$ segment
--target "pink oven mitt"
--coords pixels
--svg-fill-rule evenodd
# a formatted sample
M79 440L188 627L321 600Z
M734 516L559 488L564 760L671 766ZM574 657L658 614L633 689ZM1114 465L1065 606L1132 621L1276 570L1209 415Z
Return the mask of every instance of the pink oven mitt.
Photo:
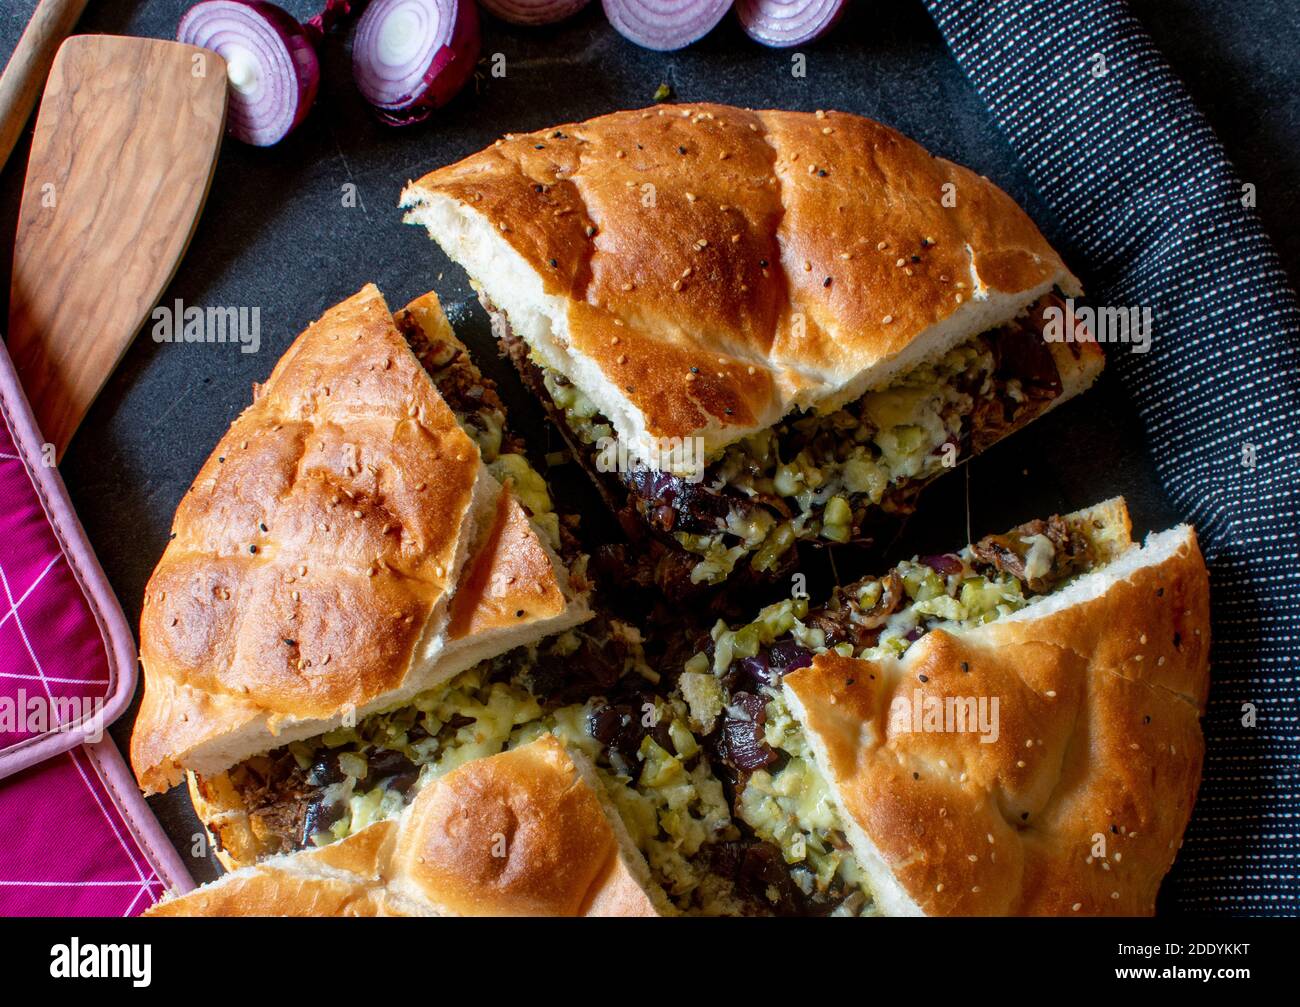
M60 476L51 465L6 351L0 345L0 819L20 824L0 840L0 915L134 915L144 910L168 889L187 890L193 883L144 801L106 729L130 702L136 683L136 655L132 635L71 506Z

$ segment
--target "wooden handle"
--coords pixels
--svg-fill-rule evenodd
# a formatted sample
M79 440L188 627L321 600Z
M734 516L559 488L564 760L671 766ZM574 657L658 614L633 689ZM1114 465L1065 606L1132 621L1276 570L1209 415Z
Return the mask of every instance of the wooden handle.
M43 86L58 47L72 30L89 0L41 0L0 79L0 171L4 167L29 117Z

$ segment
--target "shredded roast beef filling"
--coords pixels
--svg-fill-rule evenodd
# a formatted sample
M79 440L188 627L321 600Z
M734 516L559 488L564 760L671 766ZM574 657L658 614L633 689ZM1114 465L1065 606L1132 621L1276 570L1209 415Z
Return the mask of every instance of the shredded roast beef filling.
M1088 563L1087 543L1080 536L1074 535L1058 515L1048 519L1032 521L1005 535L988 535L970 548L977 562L996 571L1007 573L1024 582L1035 592L1044 593L1051 589L1052 582L1070 577ZM1026 569L1029 550L1028 541L1038 536L1046 538L1054 547L1054 560L1051 572L1052 580Z
M738 896L757 914L773 914L783 916L825 916L846 902L853 903L848 907L856 910L865 900L861 893L849 893L840 889L829 893L805 892L795 880L779 849L770 843L750 838L714 844L710 849L710 870L734 884Z
M505 409L493 381L482 374L465 351L454 344L430 337L412 314L404 311L394 316L395 322L408 344L463 427L467 427L481 449L485 447L485 435L491 435L493 450L484 451L485 461L490 462L499 453L525 454L524 440L505 427Z

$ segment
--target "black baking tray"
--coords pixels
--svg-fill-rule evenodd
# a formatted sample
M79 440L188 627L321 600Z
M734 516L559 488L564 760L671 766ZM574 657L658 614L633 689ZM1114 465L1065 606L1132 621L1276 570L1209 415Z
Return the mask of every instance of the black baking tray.
M163 302L259 308L261 351L243 355L237 345L157 344L145 331L131 347L70 446L61 470L88 534L132 624L138 617L145 583L164 546L175 507L206 456L294 337L326 308L373 279L394 307L433 287L484 371L498 379L513 420L537 459L562 446L497 350L464 277L418 229L402 225L395 203L405 181L485 147L499 135L650 104L661 83L679 100L797 109L837 108L878 118L941 154L986 174L1024 205L1069 261L1071 244L1042 206L919 3L857 0L828 39L806 48L806 76L795 76L790 52L767 49L745 38L731 18L687 51L664 55L638 49L608 28L597 2L562 26L518 30L485 17L483 55L504 54L505 77L484 72L449 106L423 126L397 131L377 123L353 88L346 34L326 39L318 105L301 128L278 147L259 151L226 141L198 232ZM1125 494L1139 533L1179 521L1154 476L1134 411L1112 377L929 488L920 514L889 550L894 555L940 551L1025 519ZM1286 224L1295 219L1300 153L1300 112L1286 65L1258 35L1279 4L1265 0L1152 0L1134 5L1211 114L1243 172L1258 185L1260 208L1294 277L1300 242ZM174 0L92 4L78 30L170 38L187 4ZM590 543L616 534L575 466L548 471L562 508L583 512ZM187 858L200 828L183 789L150 800L170 837ZM26 149L21 146L0 179L0 231L13 235ZM35 0L10 0L0 23L0 57L10 52ZM189 859L196 881L216 876L213 862ZM135 707L112 730L125 749ZM319 4L284 0L283 7L304 18ZM8 275L11 242L4 241L0 269ZM356 185L357 206L344 205L347 185Z

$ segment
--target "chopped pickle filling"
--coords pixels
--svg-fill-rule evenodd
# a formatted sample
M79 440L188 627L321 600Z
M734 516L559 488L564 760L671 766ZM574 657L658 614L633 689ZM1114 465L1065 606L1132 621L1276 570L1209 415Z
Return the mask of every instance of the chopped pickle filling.
M817 768L803 730L790 713L779 690L763 686L762 697L766 699L764 741L785 760L774 773L762 768L753 772L738 797L737 814L761 838L777 845L787 863L804 867L794 875L807 892L829 890L833 882L854 895L844 899L834 912L838 915L874 915L874 907L868 885L844 835L836 806L827 784Z

